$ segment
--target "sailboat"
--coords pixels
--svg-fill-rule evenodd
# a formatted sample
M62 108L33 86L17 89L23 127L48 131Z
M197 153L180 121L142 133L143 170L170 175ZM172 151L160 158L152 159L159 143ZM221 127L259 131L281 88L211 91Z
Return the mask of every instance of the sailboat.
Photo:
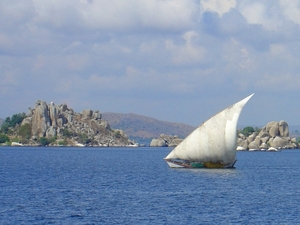
M191 133L164 158L170 167L175 168L233 168L236 161L236 145L237 125L240 114L243 108L248 101L254 94L253 94L228 107L203 123Z

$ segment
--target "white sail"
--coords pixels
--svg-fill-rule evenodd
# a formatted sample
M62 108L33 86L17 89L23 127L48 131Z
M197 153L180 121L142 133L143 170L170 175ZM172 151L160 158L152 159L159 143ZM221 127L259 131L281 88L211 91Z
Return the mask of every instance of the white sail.
M244 106L247 102L254 94L253 94L223 110L202 124L181 142L165 159L172 168L174 164L169 159L177 159L186 160L192 162L211 163L221 165L221 167L229 165L233 165L236 160L236 141L237 125L240 114Z

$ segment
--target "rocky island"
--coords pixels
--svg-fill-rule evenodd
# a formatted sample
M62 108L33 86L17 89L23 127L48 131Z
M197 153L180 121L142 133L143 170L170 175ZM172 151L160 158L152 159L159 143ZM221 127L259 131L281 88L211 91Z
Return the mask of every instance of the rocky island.
M237 150L251 151L268 150L293 149L300 148L296 138L289 136L289 127L287 123L283 120L278 122L274 121L270 122L265 126L260 129L255 130L251 127L253 131L243 132L244 130L238 131L237 140ZM174 147L178 145L183 139L176 136L162 134L157 138L152 139L150 146L153 147Z
M73 109L69 108L66 104L56 105L52 102L48 104L44 101L38 100L36 103L34 108L29 108L28 113L23 115L21 123L9 128L10 117L2 125L2 133L5 127L6 133L12 143L20 145L35 146L45 145L56 146L135 146L138 144L129 139L125 133L121 130L111 129L109 123L101 118L102 116L99 110L92 110L90 109L84 110L80 113L76 113Z
M260 150L267 150L294 149L299 147L296 138L289 136L289 127L286 121L282 120L278 122L274 121L270 122L260 130L252 132L249 136L246 136L242 133L238 133L237 142L237 150L247 150L251 151Z
M194 128L186 127L176 123L174 124L147 118L143 120L144 117L125 114L125 118L119 122L127 125L123 127L115 125L113 129L108 121L115 121L107 115L105 116L109 119L104 119L102 114L97 110L86 109L79 113L76 112L65 104L55 105L52 101L49 105L44 101L38 100L33 108L29 107L28 112L24 113L16 114L1 121L2 123L0 131L0 145L29 146L113 146L147 146L148 144L139 145L134 140L145 133L140 131L147 131L152 138L149 142L151 147L176 147ZM278 122L273 121L260 128L247 127L242 130L238 130L237 141L237 150L247 150L251 151L258 150L267 150L272 148L279 149L292 149L299 148L299 140L294 137L290 136L289 127L286 121L282 120ZM135 133L133 137L129 136L122 130L127 128L128 132L134 129L141 133ZM151 133L151 126L157 130L157 134ZM174 131L179 134L174 136ZM178 131L186 131L182 134ZM164 126L159 126L159 124L164 124ZM168 134L161 134L164 132Z

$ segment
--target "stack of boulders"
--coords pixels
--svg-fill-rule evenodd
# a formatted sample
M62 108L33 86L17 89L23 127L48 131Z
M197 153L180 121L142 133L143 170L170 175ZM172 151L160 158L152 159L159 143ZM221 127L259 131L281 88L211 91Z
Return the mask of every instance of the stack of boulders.
M287 123L283 119L279 122L270 122L265 126L261 130L259 133L255 132L250 135L251 136L246 137L240 133L238 134L237 143L237 150L257 150L280 149L291 149L298 148L296 138L289 137L289 128Z
M27 124L31 124L31 131L32 135L31 140L33 144L37 139L42 137L49 138L56 137L59 139L65 139L65 130L67 130L69 134L73 134L68 139L70 145L78 145L78 135L86 135L91 141L92 139L91 145L102 146L125 146L135 144L120 130L115 130L111 129L107 121L103 120L101 113L97 110L89 110L91 109L84 110L80 113L76 113L73 109L69 109L65 103L57 106L52 102L48 105L45 101L38 100L34 109L29 108L26 118L23 120L21 125Z
M292 149L299 148L296 138L291 138L289 135L289 127L287 123L283 120L279 122L275 122L277 121L270 122L259 131L261 132L254 132L250 135L246 137L243 133L238 133L237 142L237 150L251 150L249 151L258 150L269 150ZM150 147L175 147L184 140L176 136L161 134L159 138L152 139L151 144L150 142Z
M169 135L161 134L159 138L156 139L152 139L151 144L150 142L150 147L174 147L181 143L183 139L179 138L176 134L175 136Z

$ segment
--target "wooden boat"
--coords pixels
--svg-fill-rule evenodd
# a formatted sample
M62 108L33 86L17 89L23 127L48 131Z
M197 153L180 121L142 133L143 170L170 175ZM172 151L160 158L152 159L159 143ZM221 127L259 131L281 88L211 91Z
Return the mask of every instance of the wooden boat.
M254 94L253 94L228 107L203 123L190 134L176 147L164 158L170 167L175 168L233 168L236 161L236 145L237 125L240 114L244 106Z

